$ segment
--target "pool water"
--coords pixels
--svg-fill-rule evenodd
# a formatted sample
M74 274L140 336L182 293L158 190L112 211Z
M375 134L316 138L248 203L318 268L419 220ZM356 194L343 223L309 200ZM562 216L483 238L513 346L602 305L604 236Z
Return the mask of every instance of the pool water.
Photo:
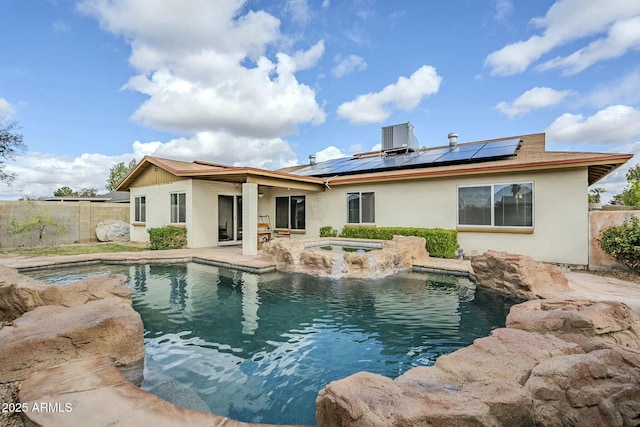
M395 378L412 367L430 365L440 356L470 344L476 338L488 335L492 329L503 326L509 308L516 302L475 288L472 282L464 278L445 275L406 273L377 280L340 280L277 272L258 275L193 263L152 265L98 265L36 271L27 274L50 283L69 283L93 273L121 273L128 277L127 284L132 290L134 308L140 313L144 323L146 355L144 388L175 404L247 422L281 424L315 424L315 401L318 391L330 382L361 371L367 371Z

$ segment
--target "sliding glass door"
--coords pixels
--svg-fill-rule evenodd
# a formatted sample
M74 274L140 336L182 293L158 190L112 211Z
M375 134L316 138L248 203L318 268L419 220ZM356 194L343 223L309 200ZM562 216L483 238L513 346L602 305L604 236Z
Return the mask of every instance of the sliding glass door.
M218 195L218 241L222 243L225 242L237 242L242 240L242 196L232 195Z

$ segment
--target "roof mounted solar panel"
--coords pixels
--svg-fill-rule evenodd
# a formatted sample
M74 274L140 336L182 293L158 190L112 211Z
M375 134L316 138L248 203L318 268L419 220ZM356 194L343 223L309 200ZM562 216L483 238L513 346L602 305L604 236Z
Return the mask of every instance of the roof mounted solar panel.
M330 160L305 167L293 173L300 175L321 177L339 175L345 175L424 167L430 167L486 161L507 157L514 156L520 145L520 138L507 140L494 141L483 143L462 144L454 146L435 148L412 152L382 153L378 156L372 157L350 157Z
M507 140L490 142L487 143L471 157L471 160L490 159L490 158L512 156L515 154L520 145L520 139L515 139L511 140Z

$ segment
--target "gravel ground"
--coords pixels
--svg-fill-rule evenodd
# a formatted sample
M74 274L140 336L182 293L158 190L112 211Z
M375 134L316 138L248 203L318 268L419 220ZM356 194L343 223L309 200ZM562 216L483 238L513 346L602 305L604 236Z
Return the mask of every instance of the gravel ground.
M9 412L11 408L7 407L7 404L13 404L18 402L18 393L21 383L22 382L17 381L8 383L0 384L0 426L5 427L25 427L26 425L19 413Z

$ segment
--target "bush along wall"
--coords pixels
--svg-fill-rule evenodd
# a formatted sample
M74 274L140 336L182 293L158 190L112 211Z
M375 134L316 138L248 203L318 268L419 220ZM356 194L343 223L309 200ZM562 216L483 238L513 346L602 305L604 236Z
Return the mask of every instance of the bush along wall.
M185 227L168 226L158 228L151 228L147 230L150 236L150 249L153 250L178 249L186 247L187 241L187 231Z
M602 249L608 254L613 257L619 262L625 265L636 272L640 273L640 219L635 216L625 220L623 224L618 226L612 226L603 231L600 237L599 243Z
M337 237L338 233L339 232L332 227L330 226L324 226L320 228L319 232L319 236L322 237Z
M457 246L457 231L438 228L389 227L375 227L345 226L339 237L387 240L391 240L394 235L411 236L423 237L426 241L425 247L431 256L441 258L455 258Z

